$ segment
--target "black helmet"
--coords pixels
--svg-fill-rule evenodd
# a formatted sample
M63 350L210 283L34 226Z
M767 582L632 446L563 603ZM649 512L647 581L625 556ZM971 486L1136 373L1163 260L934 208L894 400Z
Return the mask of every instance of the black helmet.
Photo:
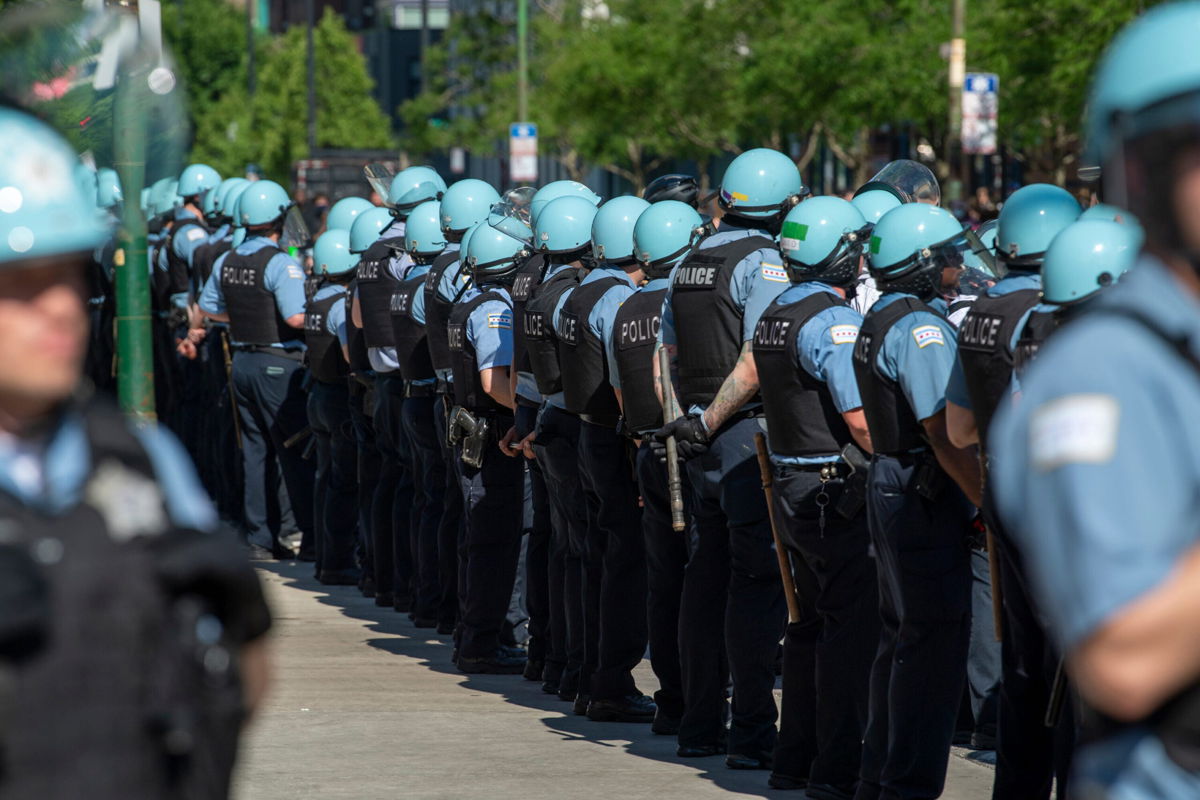
M698 206L699 192L699 184L693 176L682 174L668 174L655 179L648 184L643 193L643 199L650 203L666 200L675 200L688 204L694 208Z

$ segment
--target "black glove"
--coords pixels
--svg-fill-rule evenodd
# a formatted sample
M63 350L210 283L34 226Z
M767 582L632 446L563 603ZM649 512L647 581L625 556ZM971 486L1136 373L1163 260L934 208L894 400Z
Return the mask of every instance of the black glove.
M666 424L653 434L654 441L653 448L663 462L666 458L665 441L672 436L675 437L678 456L682 460L688 460L707 452L710 438L699 415L689 414Z

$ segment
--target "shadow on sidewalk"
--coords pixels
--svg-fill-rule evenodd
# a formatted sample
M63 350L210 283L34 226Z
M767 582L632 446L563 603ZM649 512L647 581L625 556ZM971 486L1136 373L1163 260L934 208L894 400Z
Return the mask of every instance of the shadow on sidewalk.
M454 676L465 689L502 696L508 703L543 712L542 721L550 733L564 740L605 748L619 748L632 755L657 761L684 765L697 770L697 775L723 789L749 796L770 797L802 796L798 793L787 795L767 788L767 773L729 770L721 757L682 759L676 755L676 737L654 735L647 724L597 723L573 714L572 705L541 691L541 683L524 680L521 676L471 675L460 673L450 660L453 644L451 637L438 635L434 629L417 629L404 613L376 606L373 600L362 597L356 587L324 586L313 578L311 564L299 562L255 562L255 566L285 580L287 586L314 594L319 602L338 608L347 616L368 623L368 629L380 636L367 640L369 645L389 653L414 658L433 671Z

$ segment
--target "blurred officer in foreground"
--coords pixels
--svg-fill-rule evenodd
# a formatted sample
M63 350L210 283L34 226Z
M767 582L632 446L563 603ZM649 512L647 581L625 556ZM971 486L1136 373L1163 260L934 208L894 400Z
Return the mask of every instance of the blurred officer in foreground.
M770 785L779 788L807 788L810 799L849 800L854 794L868 712L868 684L873 656L880 637L875 565L868 556L869 538L865 507L867 460L872 447L851 357L863 317L845 301L857 280L869 229L861 213L847 201L834 197L818 197L801 202L783 221L780 242L790 285L763 313L756 326L753 346L767 421L781 540L796 556L792 570L804 618L789 624L785 640L783 712Z
M284 443L307 425L303 387L305 275L299 264L280 248L284 217L292 203L285 190L272 181L257 181L239 197L239 221L248 233L245 242L219 257L197 304L205 316L228 324L233 355L232 376L239 408L245 470L244 503L249 541L256 558L290 558L293 552L280 540L289 518L307 538L314 532L312 516L313 470L302 458L298 447L286 447Z
M1106 183L1118 192L1111 200L1130 210L1146 229L1145 251L1136 267L1079 318L1054 335L1022 379L1020 402L998 415L991 434L994 490L999 510L1024 557L1034 588L1083 705L1083 742L1073 761L1072 793L1088 798L1189 798L1200 796L1200 748L1196 734L1200 718L1200 617L1197 613L1200 565L1195 502L1200 493L1200 431L1194 421L1200 403L1200 287L1195 254L1200 251L1200 152L1196 110L1200 105L1200 55L1189 43L1200 28L1200 3L1178 3L1154 8L1119 35L1101 62L1089 102L1088 139L1095 163L1103 164Z
M77 392L88 334L85 273L88 253L109 235L99 222L93 198L82 196L71 176L75 157L56 132L17 111L0 109L0 150L20 154L20 168L0 163L0 176L11 210L0 219L0 523L6 534L0 556L5 601L0 616L0 798L79 798L226 798L241 725L261 697L267 673L263 637L271 622L256 578L233 539L217 531L217 520L178 441L160 427L135 428L115 409Z
M945 386L955 359L954 328L944 319L941 295L946 272L956 276L964 244L961 226L947 210L921 203L907 203L888 212L876 223L870 242L870 268L882 295L865 316L854 349L854 368L874 451L868 486L867 512L878 577L882 632L871 676L870 709L856 799L938 797L944 786L949 750L964 686L970 622L971 575L966 537L974 509L955 484L978 482L976 455L951 446L945 431Z

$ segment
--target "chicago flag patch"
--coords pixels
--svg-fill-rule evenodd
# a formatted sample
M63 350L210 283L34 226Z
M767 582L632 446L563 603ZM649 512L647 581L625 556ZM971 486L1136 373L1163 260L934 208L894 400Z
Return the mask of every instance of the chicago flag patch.
M788 276L786 270L780 265L763 262L761 267L762 277L766 280L776 282L789 282Z
M859 331L859 326L842 324L844 325L835 325L830 328L831 339L834 345L849 344L854 344L857 339Z
M923 349L928 346L934 344L945 346L945 341L943 332L940 327L933 325L925 325L916 327L912 330L912 334L919 348Z

